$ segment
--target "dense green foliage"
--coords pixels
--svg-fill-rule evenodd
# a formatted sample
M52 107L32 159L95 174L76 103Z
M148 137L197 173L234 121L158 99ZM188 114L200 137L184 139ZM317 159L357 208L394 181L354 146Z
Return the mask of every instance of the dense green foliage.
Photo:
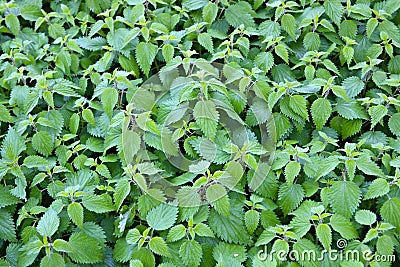
M257 256L260 250L293 251L343 249L370 252L375 255L400 257L400 89L400 0L306 0L292 1L270 0L231 1L181 0L15 0L1 2L0 109L1 132L0 167L0 266L220 266L395 266L390 262L382 262L375 258L352 260L344 259L316 261L303 259L284 261L275 255L265 260ZM223 114L240 122L248 137L245 142L236 142L223 123ZM165 179L179 187L172 203L166 203L169 192L159 187L148 187L148 181L155 177ZM276 142L276 148L268 147L271 158L262 159L266 152L259 128L264 124ZM145 86L149 78L156 74L160 81L158 85L172 91L167 98L156 99L157 88ZM191 163L178 169L170 161L179 151ZM224 77L223 83L215 79L221 71ZM185 79L178 78L178 70L185 72ZM236 92L226 90L225 85L237 88ZM194 66L201 71L192 73ZM215 69L216 63L225 65Z

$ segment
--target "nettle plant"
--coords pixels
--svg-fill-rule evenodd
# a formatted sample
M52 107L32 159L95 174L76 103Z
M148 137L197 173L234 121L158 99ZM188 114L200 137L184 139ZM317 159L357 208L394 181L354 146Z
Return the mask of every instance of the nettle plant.
M0 266L330 266L396 266L392 261L381 262L379 256L399 256L400 212L400 97L400 30L400 0L308 0L292 1L270 0L231 1L181 0L69 0L15 0L0 2L0 139ZM369 251L371 257L306 260L283 259L275 254L265 258L259 257L260 251L302 252L313 251L317 254L338 248L344 241L348 244L340 251Z

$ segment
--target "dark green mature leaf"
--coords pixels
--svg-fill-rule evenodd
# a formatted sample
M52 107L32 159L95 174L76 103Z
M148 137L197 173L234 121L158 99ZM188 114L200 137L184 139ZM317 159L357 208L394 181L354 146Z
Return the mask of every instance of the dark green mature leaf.
M48 132L41 131L41 132L36 133L32 138L32 145L35 150L45 156L46 156L50 155L53 149L53 142L52 138Z
M0 177L0 266L201 266L361 266L366 262L334 260L315 261L302 259L286 261L257 259L258 245L278 250L303 252L329 250L341 238L349 239L348 249L370 250L380 255L393 255L399 246L395 241L400 233L398 184L400 161L400 115L399 89L400 59L399 0L359 1L331 0L270 1L144 0L109 1L105 0L63 1L16 0L0 3L3 19L0 51L0 136L1 140ZM376 261L365 261L372 265L397 265Z
M358 186L352 181L336 181L329 190L329 196L331 204L335 212L342 215L347 218L351 216L354 212L358 206L360 202L361 192Z
M179 250L179 255L181 259L186 265L190 266L194 266L196 267L200 265L200 262L203 254L201 245L198 242L194 240L187 240L185 241L184 241Z
M297 208L303 199L305 195L304 194L304 190L301 185L297 184L289 185L291 184L284 183L279 189L279 204L281 207L284 213L287 214Z
M394 226L398 229L400 228L400 219L398 215L400 211L400 199L396 197L388 200L383 204L380 210L380 213L383 219Z
M220 237L223 241L239 244L248 244L251 242L251 238L248 234L243 221L244 213L241 209L240 204L236 201L232 200L232 204L230 208L228 217L221 215L213 209L210 213L209 222L210 228L212 229L216 236Z
M0 210L0 239L15 242L16 240L16 234L15 225L12 217L10 213L9 213L4 210Z
M102 261L104 259L104 255L102 249L101 249L97 240L87 235L82 232L77 232L72 234L69 240L69 242L73 250L72 252L68 254L72 259L74 261L78 263L94 263Z
M240 26L242 24L247 27L252 27L255 25L254 20L251 14L254 12L251 7L249 3L244 1L239 1L238 3L233 5L229 6L225 12L225 17L228 23L235 28Z

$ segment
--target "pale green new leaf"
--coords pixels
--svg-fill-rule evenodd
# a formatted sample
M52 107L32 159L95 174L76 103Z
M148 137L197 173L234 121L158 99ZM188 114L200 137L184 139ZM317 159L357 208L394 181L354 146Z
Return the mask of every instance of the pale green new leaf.
M52 236L58 229L60 223L60 219L57 214L57 213L54 209L50 209L42 216L37 225L37 230L40 235L48 237Z
M150 69L151 66L154 60L157 53L158 48L155 44L142 42L137 45L135 52L135 54L137 62L142 70L146 76L148 76Z
M374 213L369 210L358 210L355 215L355 220L359 223L363 225L371 225L376 222L377 217L376 217L375 213Z
M332 112L332 108L330 103L328 99L322 98L318 98L320 99L315 100L311 106L311 113L315 124L318 130L321 130L329 118Z
M153 209L147 214L146 219L149 226L158 231L165 230L172 227L174 224L177 218L178 213L178 209L177 207L165 204L161 204Z
M40 132L35 133L33 137L32 138L32 145L35 150L45 156L49 156L51 153L53 149L53 142L52 138L49 133L44 131L40 131Z
M149 244L149 248L155 253L162 256L170 256L169 248L163 238L159 237L154 237L150 239Z
M331 229L328 224L319 224L316 229L316 233L319 240L322 244L325 249L328 250L329 250L332 242L332 236Z
M343 238L348 239L353 239L358 237L358 234L356 229L353 224L352 224L348 218L346 218L339 214L333 214L330 220L330 224L335 231L339 233Z
M83 219L84 217L83 212L83 208L81 204L77 202L72 202L74 203L69 204L67 209L68 213L68 215L73 222L79 227L82 228L83 224Z
M104 110L109 117L109 118L113 118L112 117L113 110L118 101L118 93L116 89L111 87L109 87L105 89L101 97L101 101L103 105Z
M92 194L88 194L83 197L83 198L82 202L85 208L96 213L104 213L109 212L115 210L115 208L112 202L112 199L110 195L106 194L98 195Z
M367 192L364 197L364 199L371 199L379 197L384 195L388 193L390 189L389 183L388 183L386 179L382 178L377 178L379 179L376 179L370 184Z

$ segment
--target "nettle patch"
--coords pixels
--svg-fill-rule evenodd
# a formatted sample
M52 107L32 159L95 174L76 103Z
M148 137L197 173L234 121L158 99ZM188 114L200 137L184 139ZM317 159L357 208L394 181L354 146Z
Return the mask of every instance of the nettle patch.
M162 0L82 0L66 1L17 0L0 3L0 122L0 266L367 266L395 266L392 260L399 257L400 211L400 89L400 10L400 1L351 0L250 1ZM314 252L318 256L331 250L359 252L360 258L337 257L292 258L288 255Z

